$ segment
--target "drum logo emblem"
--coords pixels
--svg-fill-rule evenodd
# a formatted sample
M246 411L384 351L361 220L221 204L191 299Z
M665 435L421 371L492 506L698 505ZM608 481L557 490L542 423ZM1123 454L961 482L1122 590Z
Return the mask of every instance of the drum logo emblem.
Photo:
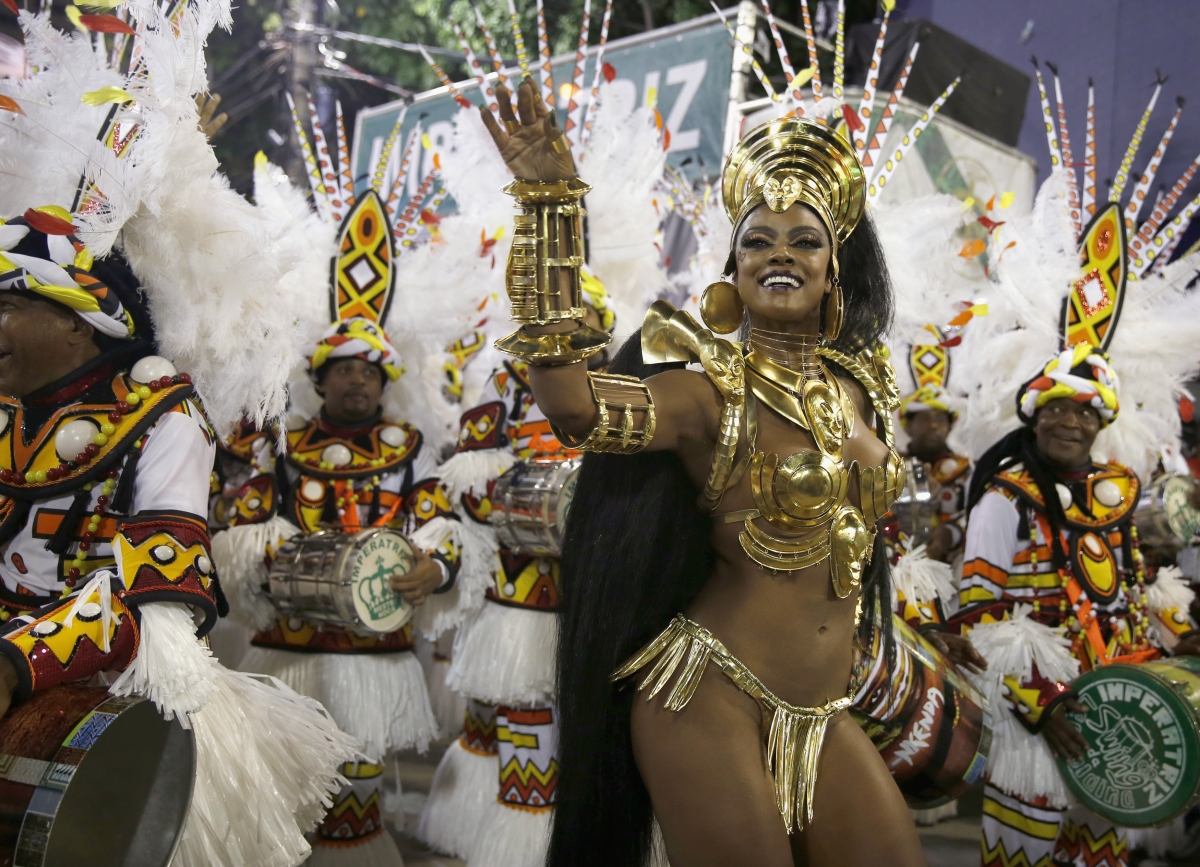
M411 549L403 538L390 533L381 533L368 541L356 557L353 569L355 606L363 620L373 628L388 630L399 628L406 621L409 607L401 595L390 589L389 578L394 574L407 572L415 565ZM389 623L393 620L399 620L394 626Z
M1080 700L1093 709L1086 714L1071 714L1072 719L1091 745L1084 760L1060 766L1074 783L1077 793L1098 805L1134 816L1155 807L1174 795L1186 776L1187 753L1179 718L1153 691L1135 682L1114 678L1089 683L1080 693Z
M915 722L908 736L899 746L893 759L893 763L902 761L912 767L913 757L930 748L935 728L940 721L944 697L941 687L931 687L927 691L920 718Z

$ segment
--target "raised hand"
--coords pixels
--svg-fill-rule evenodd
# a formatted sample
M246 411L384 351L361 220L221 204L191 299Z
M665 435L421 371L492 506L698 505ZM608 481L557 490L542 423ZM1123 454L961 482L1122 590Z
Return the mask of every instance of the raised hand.
M526 76L517 89L517 104L515 114L510 93L503 81L499 82L495 90L502 127L485 104L480 106L481 116L507 166L518 179L530 181L563 181L577 176L569 145L556 121L554 113L544 104L538 87L530 76Z

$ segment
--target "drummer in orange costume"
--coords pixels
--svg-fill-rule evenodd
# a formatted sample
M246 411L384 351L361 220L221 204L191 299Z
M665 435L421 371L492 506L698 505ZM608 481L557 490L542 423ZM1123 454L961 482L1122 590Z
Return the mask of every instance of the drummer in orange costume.
M269 558L275 555L284 539L332 527L349 535L374 526L393 528L413 538L417 561L408 573L392 576L389 583L411 604L421 606L432 596L451 592L459 569L459 547L446 519L453 520L447 497L436 476L436 462L417 428L381 416L380 401L385 385L401 375L400 359L379 327L363 318L334 323L310 360L310 372L325 403L318 417L287 432L288 454L276 463L276 473L255 475L242 487L234 507L233 530L215 537L219 566L226 548L265 542ZM384 634L282 614L261 597L253 607L258 631L240 667L272 675L322 702L344 730L356 737L372 762L380 762L392 751L415 747L423 750L437 732L422 673L414 654L413 623ZM378 763L345 767L349 782L320 827L313 847L325 864L344 858L355 864L369 850L384 863L399 863L381 814L382 770ZM230 567L240 600L246 600L245 576ZM269 509L278 501L278 517Z
M955 610L956 580L954 563L960 559L964 537L966 489L971 467L969 459L950 450L946 441L958 416L947 388L951 359L944 332L932 323L921 331L922 340L908 347L908 368L916 389L900 399L899 419L909 438L905 458L912 461L906 482L906 491L884 519L883 526L893 564L892 577L896 601L895 613L922 632L938 632L931 640L956 663L977 666L980 660L965 643L945 642L945 619ZM925 505L911 501L911 493L927 493L933 496Z
M1138 478L1122 465L1094 463L1089 454L1098 432L1117 416L1116 376L1105 354L1086 343L1064 349L1018 394L1018 412L1025 426L1004 437L980 459L970 492L961 610L953 622L969 630L974 643L993 666L994 706L1008 709L1024 730L1015 727L1007 713L998 722L984 805L982 848L984 865L1039 864L1049 860L1113 867L1127 863L1125 832L1080 807L1066 815L1067 790L1049 755L1081 758L1089 746L1063 712L1083 710L1069 684L1077 673L1113 661L1143 662L1165 651L1200 654L1200 641L1184 634L1192 628L1185 612L1172 603L1176 594L1145 572L1132 519L1139 488ZM1011 649L1024 645L1033 665L1016 660ZM1052 629L1065 626L1069 645Z

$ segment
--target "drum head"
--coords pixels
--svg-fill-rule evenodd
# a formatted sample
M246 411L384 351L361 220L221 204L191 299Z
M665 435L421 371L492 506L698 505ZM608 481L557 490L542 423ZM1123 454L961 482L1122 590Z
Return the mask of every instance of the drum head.
M1168 822L1189 805L1200 781L1200 741L1195 710L1172 685L1154 672L1162 663L1146 665L1113 664L1084 674L1073 685L1089 712L1067 715L1091 746L1084 758L1076 762L1057 761L1067 785L1087 808L1120 826L1144 827ZM1196 678L1192 672L1200 667L1200 660L1181 658L1170 663L1173 668L1186 659L1179 678Z
M1200 526L1200 512L1191 506L1192 480L1179 476L1169 476L1164 485L1163 502L1166 513L1168 525L1181 544L1186 544L1192 537Z
M190 804L195 773L195 749L192 731L185 730L175 721L166 722L151 701L143 701L118 714L103 730L88 726L98 717L86 718L67 741L94 740L64 794L53 824L43 864L48 867L166 867L175 850Z
M570 506L576 491L579 475L582 465L582 461L578 459L567 462L563 469L564 475L557 506L556 522L560 544L565 535L566 521Z
M352 585L354 606L364 628L380 634L391 633L404 626L413 614L413 606L389 587L389 577L396 573L407 574L416 564L416 554L410 542L402 535L389 531L365 531L361 544L357 545L347 571Z

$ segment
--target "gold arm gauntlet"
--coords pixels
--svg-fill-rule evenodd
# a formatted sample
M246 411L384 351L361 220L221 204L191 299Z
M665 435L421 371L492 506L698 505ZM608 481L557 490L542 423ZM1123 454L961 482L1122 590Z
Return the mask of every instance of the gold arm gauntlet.
M584 451L631 454L641 451L653 438L656 426L656 417L652 397L647 386L635 377L589 372L589 381L599 416L597 423L585 438L580 439L564 434L552 425L555 435L567 447ZM620 425L614 423L613 408L620 413ZM637 419L638 413L643 414L639 427Z
M574 363L600 351L611 341L610 335L585 324L579 272L584 261L582 218L585 212L580 201L591 188L574 177L565 181L546 182L515 180L503 190L517 200L514 235L506 270L506 282L513 320L523 325L547 325L569 320L579 322L579 329L560 334L531 335L519 330L496 342L501 350L534 364L563 364Z

